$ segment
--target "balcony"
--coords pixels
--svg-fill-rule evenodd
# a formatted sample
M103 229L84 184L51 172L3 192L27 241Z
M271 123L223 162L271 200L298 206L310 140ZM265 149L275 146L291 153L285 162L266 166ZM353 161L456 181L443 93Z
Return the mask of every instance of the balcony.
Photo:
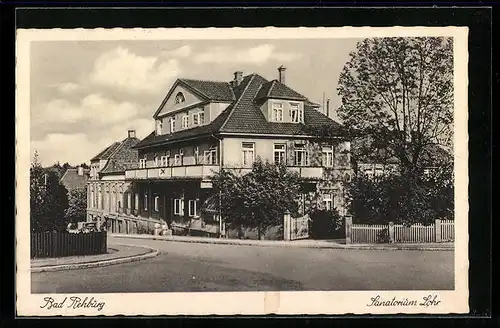
M192 178L199 178L204 179L209 177L215 172L219 171L219 165L193 165L191 166L183 166L163 167L129 170L125 171L125 178L128 180L163 179Z
M297 173L301 178L306 179L319 179L323 178L323 175L324 171L323 167L311 167L303 166L305 167L293 166L288 166L289 171ZM251 172L252 168L231 168L236 175L244 175Z

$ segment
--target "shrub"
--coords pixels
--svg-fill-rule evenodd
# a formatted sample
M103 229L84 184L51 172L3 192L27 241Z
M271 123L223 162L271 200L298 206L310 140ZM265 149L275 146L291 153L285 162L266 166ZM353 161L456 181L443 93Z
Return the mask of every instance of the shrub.
M320 209L313 211L310 215L311 219L310 234L312 238L317 239L325 239L340 238L344 237L344 226L343 219L336 210L326 210Z

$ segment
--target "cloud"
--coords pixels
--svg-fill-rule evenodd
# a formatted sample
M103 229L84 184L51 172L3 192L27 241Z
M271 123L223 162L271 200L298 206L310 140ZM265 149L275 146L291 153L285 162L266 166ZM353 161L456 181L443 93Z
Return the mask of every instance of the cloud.
M122 47L118 47L102 54L96 59L93 69L89 76L90 82L99 86L104 86L135 93L156 93L164 90L167 85L171 84L174 78L179 75L181 69L177 59L167 59L161 62L158 57L152 56L140 56L133 53L127 49ZM185 49L178 52L186 54Z
M136 117L141 111L142 107L135 103L125 101L119 102L105 98L99 94L90 94L85 97L78 103L73 103L65 99L55 99L35 109L32 114L34 122L46 124L59 123L63 124L68 123L76 123L83 120L90 120L98 123L107 124L123 121Z
M59 90L58 91L64 94L70 94L80 89L80 87L78 84L70 82L66 82L64 83L57 84L55 87Z
M273 61L289 62L300 58L302 54L281 52L276 51L274 45L267 44L263 44L254 47L243 49L235 49L228 47L215 47L208 51L200 53L194 56L193 60L197 63L243 63L260 65L272 60Z
M191 47L187 45L185 45L178 48L171 50L166 51L162 51L161 55L164 57L188 57L191 53Z
M67 162L74 165L89 161L92 156L94 155L96 144L89 141L87 135L82 133L73 134L51 133L41 140L33 141L31 143L31 154L37 149L40 161L45 166L51 165L58 161L62 163Z

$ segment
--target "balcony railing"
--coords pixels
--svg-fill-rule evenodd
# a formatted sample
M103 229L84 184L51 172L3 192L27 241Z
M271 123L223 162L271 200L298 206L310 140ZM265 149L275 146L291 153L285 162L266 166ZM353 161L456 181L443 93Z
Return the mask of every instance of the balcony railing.
M150 179L164 179L187 178L206 178L210 176L214 173L219 171L219 165L193 165L191 166L183 166L161 167L141 169L129 170L125 171L125 178L133 180Z

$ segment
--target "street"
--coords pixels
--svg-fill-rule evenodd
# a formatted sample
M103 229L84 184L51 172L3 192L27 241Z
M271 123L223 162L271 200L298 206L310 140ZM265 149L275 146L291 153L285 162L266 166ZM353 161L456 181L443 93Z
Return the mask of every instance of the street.
M447 290L454 289L454 251L355 250L242 246L188 243L178 242L115 238L110 237L108 243L112 247L113 243L132 245L146 245L157 249L161 252L159 256L141 261L95 268L37 273L32 274L32 293L100 293L123 292L182 292L221 291L278 291L321 290L337 291L356 290Z

